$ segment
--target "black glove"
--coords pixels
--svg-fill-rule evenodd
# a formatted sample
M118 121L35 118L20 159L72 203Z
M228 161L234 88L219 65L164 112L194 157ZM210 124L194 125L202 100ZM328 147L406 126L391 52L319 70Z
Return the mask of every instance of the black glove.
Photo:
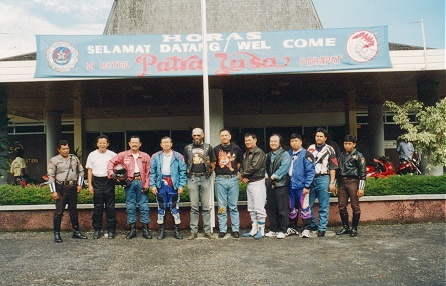
M110 175L110 178L114 180L117 180L117 175L114 173Z
M142 191L143 194L148 194L149 189L147 188L143 188Z

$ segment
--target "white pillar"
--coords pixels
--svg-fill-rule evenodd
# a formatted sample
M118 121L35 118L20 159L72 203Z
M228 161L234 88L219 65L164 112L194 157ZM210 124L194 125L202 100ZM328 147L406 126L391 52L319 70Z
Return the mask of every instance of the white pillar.
M213 147L220 144L219 132L224 126L223 102L223 91L220 89L210 89L210 143Z
M47 148L46 152L47 162L49 162L51 158L57 154L57 144L61 137L62 133L62 128L61 111L51 111L46 113L46 148Z

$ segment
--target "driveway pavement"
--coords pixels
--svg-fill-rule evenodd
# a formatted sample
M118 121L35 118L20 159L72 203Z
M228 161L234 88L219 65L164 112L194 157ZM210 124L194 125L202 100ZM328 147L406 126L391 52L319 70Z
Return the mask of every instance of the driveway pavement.
M125 240L125 231L119 232L115 240L104 238L93 240L91 231L87 233L89 240L73 240L69 232L63 232L64 243L57 244L52 241L52 232L0 232L0 285L445 285L446 247L446 223L426 223L422 224L382 225L360 225L358 237L336 236L331 228L325 238L317 238L314 233L308 240L293 235L281 240L272 237L256 240L249 238L234 239L228 236L223 239L208 240L201 237L193 241L173 239L171 230L163 241L142 239L139 231L137 239ZM182 231L183 236L188 237L188 231Z

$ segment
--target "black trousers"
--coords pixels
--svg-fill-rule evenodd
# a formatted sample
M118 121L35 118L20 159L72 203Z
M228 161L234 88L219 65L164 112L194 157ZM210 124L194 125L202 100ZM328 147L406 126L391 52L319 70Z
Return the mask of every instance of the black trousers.
M288 221L288 206L289 198L288 189L287 185L282 187L276 187L273 189L267 186L267 202L266 209L268 216L270 224L271 231L276 232L281 232L286 233L287 229Z
M56 184L56 188L59 195L59 199L55 203L56 209L54 215L54 219L62 219L64 211L66 205L68 204L68 208L72 224L78 224L77 198L78 197L77 190L77 186L75 185L65 186L61 186Z
M117 221L116 217L115 200L115 186L114 181L105 177L97 177L93 176L92 185L94 189L94 193L93 200L94 206L92 218L92 225L95 230L102 230L102 223L103 213L105 209L107 223L106 230L112 231L116 230Z

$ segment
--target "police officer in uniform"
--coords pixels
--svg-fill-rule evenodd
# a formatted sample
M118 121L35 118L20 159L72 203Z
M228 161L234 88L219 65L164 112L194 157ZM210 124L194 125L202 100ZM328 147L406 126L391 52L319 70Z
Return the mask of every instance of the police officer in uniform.
M348 234L352 237L357 236L357 228L359 223L360 215L359 198L364 195L364 191L366 176L366 162L364 156L355 149L357 138L353 135L346 135L344 139L344 147L345 151L340 154L339 161L339 166L340 170L338 180L339 189L338 198L340 215L343 227L339 232L336 232L337 235ZM349 198L350 196L351 206L353 212L352 229L349 228L347 207Z
M58 149L59 155L52 157L48 165L49 186L52 193L52 197L55 201L56 208L53 219L54 225L54 240L58 243L63 242L60 233L61 221L65 207L68 203L68 208L73 231L72 237L78 239L87 239L87 237L80 232L79 227L77 205L77 200L78 194L82 189L84 174L84 169L79 160L75 155L69 153L70 149L67 140L60 140L58 143Z

